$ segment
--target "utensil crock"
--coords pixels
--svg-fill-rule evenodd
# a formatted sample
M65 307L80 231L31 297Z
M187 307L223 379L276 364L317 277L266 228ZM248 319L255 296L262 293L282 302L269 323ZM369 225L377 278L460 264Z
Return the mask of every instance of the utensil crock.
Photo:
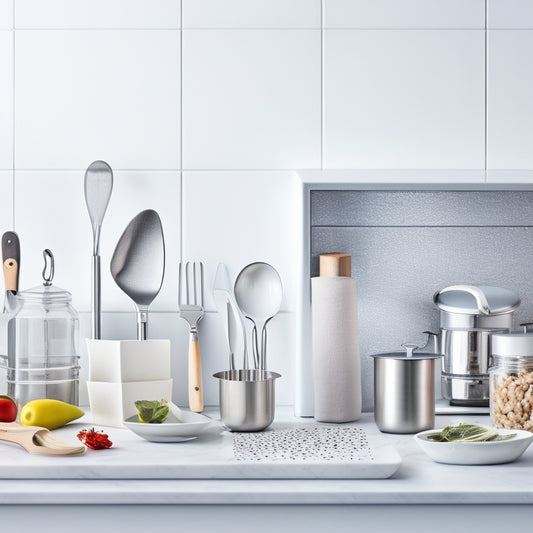
M275 413L275 380L282 376L278 373L262 370L229 370L216 373L214 377L219 379L219 391L220 413L223 424L231 431L244 432L260 431L266 429L273 421Z

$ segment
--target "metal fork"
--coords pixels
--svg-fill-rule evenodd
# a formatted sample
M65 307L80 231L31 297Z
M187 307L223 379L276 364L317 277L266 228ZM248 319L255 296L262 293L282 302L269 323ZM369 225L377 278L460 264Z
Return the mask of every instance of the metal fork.
M197 325L204 315L203 302L204 298L203 291L204 281L203 264L200 262L186 262L183 270L181 262L179 265L179 277L178 300L179 313L180 317L187 321L190 329L189 334L188 369L188 382L189 404L191 411L196 412L202 412L204 408L203 401L200 351ZM185 293L185 303L182 302L183 292Z

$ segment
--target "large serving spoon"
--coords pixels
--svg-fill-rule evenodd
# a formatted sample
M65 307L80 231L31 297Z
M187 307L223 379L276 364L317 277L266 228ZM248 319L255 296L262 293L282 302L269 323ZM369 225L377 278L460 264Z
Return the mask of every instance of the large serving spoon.
M236 301L244 315L253 323L252 336L252 346L256 368L266 370L266 324L273 316L277 314L281 306L283 290L281 279L277 271L269 263L255 262L244 267L236 279L234 290ZM261 332L261 350L258 345L258 332Z
M135 303L137 310L137 340L145 340L147 336L147 322L148 308L159 292L163 282L165 263L165 252L164 239L161 221L159 215L153 210L145 210L134 217L124 231L117 244L111 260L111 273L116 283Z
M92 339L101 339L101 277L99 248L100 242L100 235L103 219L111 196L113 185L113 173L111 168L105 161L95 161L90 164L85 173L84 189L85 191L85 199L91 222L93 234L93 251L91 267L92 274L91 281L92 295L91 299L92 321Z

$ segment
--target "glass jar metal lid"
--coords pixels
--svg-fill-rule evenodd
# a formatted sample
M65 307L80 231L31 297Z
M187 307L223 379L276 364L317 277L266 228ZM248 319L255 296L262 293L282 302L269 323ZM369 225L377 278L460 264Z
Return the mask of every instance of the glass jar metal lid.
M72 300L72 296L70 292L59 288L52 285L52 281L54 274L54 257L52 253L48 248L43 251L44 265L42 274L43 278L43 284L21 292L19 294L20 298L25 301L48 303L59 302L69 302Z

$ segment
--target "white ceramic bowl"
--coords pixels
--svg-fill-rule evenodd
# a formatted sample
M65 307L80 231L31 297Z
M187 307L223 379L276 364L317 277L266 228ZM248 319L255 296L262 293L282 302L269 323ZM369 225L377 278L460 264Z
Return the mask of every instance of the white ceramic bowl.
M172 379L167 380L143 381L124 383L114 383L87 381L89 401L93 423L99 425L115 427L124 427L123 421L138 413L134 402L138 400L159 400L164 399L170 402L172 398Z
M138 421L138 416L134 415L123 421L124 425L143 439L154 442L178 442L190 440L196 438L210 424L211 419L202 414L181 410L181 422L166 421L160 424L142 423Z
M89 381L96 382L126 382L160 380L166 380L171 378L171 368L170 361L171 357L170 340L100 340L86 339L89 363Z
M501 435L516 433L515 437L508 440L490 442L437 442L426 439L428 435L438 433L438 428L424 431L414 435L414 439L423 451L436 462L449 464L468 465L482 465L506 463L514 461L521 456L533 440L533 433L521 430L512 430L498 429Z

